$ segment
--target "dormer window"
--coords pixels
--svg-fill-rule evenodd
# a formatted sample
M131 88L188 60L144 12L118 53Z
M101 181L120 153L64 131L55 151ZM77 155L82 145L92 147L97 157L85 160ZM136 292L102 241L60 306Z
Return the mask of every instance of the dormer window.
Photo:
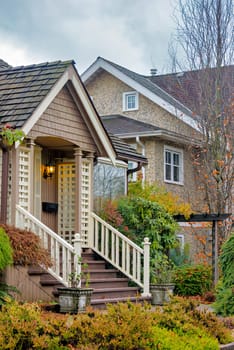
M135 91L131 92L127 92L123 93L123 111L128 111L137 110L138 108L138 93Z

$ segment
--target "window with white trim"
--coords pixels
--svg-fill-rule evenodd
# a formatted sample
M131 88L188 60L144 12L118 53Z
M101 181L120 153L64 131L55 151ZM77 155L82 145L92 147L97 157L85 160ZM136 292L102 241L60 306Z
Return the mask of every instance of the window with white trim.
M175 148L165 146L164 149L164 181L167 182L179 184L183 184L183 151Z
M138 100L138 92L134 91L130 92L127 92L123 93L123 111L128 111L137 110L138 108L139 103Z

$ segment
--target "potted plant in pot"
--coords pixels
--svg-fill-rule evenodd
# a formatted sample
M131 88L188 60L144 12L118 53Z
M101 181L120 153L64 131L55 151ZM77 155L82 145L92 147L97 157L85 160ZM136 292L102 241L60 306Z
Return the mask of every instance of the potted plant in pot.
M165 255L161 255L154 260L151 265L151 275L150 292L152 296L152 305L162 305L170 300L170 298L173 294L173 292L175 285L173 281L174 270L173 263L169 261L168 257Z
M88 267L87 264L82 264L82 270L80 273L76 272L74 269L69 276L69 287L59 287L58 290L59 297L60 313L80 313L85 311L87 306L90 305L91 297L93 290L92 288L89 288L89 273L83 271L83 269ZM85 279L85 287L81 287L81 279ZM81 264L80 260L77 264Z

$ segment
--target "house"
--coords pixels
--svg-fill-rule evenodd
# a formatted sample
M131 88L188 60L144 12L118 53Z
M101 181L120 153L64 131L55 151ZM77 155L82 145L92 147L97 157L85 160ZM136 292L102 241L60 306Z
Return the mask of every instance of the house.
M92 249L92 254L97 254L136 283L138 287L134 289L134 297L140 288L145 296L149 296L149 273L147 263L143 268L143 261L148 253L128 240L93 213L94 190L93 175L96 167L109 167L120 172L122 191L126 191L127 161L136 162L139 167L147 163L147 159L114 135L107 133L99 116L76 70L74 61L60 61L17 67L12 67L0 60L0 125L2 130L7 125L23 131L25 136L22 143L17 142L11 147L4 145L2 136L0 157L1 163L1 176L0 180L1 196L1 220L21 228L29 229L40 237L45 248L49 249L53 263L49 272L51 277L47 283L51 289L52 284L59 284L67 285L73 264L77 264L76 251L73 245L74 240L84 248ZM51 290L43 293L41 281L25 281L29 271L20 271L14 277L12 272L10 284L18 279L18 286L27 300L52 300ZM109 285L109 300L111 300L111 288L115 297L121 297L122 291L125 297L131 297L131 289L123 278L116 281L116 272L111 269L108 273L112 272L112 286ZM101 282L97 280L98 271L93 272L94 282L99 288L94 287L97 299L104 299L104 291L99 284L107 280L104 273ZM105 264L104 260L98 263L103 271ZM150 245L145 241L145 249ZM111 247L107 242L112 242ZM32 280L32 270L30 274Z
M154 74L150 76L144 76L131 71L124 67L98 56L94 63L82 74L82 79L107 130L125 141L148 158L148 165L141 170L143 180L150 182L158 182L160 186L164 186L167 190L178 195L186 202L190 203L195 214L206 212L205 193L199 189L200 181L199 176L194 167L194 159L191 155L193 148L202 146L202 137L194 117L194 109L190 99L192 91L196 91L193 84L189 85L183 74L160 76ZM202 249L207 251L211 241L210 231L201 222L193 224L181 223L181 231L179 235L182 240L190 244L194 256ZM196 236L198 245L194 247L194 236ZM137 179L135 173L133 180ZM223 92L228 94L227 89ZM130 163L131 168L135 165ZM205 233L205 244L203 238Z

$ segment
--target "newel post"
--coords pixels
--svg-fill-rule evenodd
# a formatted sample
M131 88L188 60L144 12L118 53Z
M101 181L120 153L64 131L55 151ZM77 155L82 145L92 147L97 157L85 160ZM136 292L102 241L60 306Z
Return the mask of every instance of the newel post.
M143 248L144 252L144 289L142 295L143 296L151 296L150 291L150 247L151 243L149 242L149 238L145 237L147 238L144 238Z
M81 266L82 264L81 259L82 245L82 241L81 236L78 232L77 234L76 232L75 237L73 241L74 243L75 256L74 265L74 271L77 276L81 276ZM80 289L81 285L81 278L80 278L78 286Z

